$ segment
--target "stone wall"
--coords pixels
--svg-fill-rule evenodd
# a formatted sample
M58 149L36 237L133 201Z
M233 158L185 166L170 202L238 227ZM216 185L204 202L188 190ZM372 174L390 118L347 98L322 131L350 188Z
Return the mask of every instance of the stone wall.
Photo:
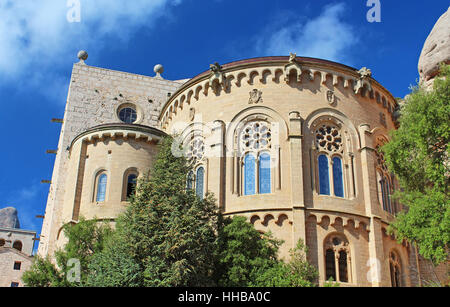
M81 63L74 64L72 73L62 127L52 177L45 215L42 228L41 239L39 246L39 255L53 254L58 230L62 224L62 214L64 201L66 174L68 165L69 153L68 149L76 136L90 128L103 124L116 123L121 122L117 115L117 110L120 105L128 103L135 104L141 115L138 124L154 127L158 127L158 117L161 107L165 102L170 94L174 93L184 82L184 80L178 81L165 80L159 76L151 77L93 67Z

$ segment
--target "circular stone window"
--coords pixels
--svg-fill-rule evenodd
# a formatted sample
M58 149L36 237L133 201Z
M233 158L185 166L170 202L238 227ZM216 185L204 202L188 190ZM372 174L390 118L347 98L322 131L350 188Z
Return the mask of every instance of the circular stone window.
M123 122L128 124L132 124L136 122L137 118L137 112L135 108L129 106L119 109L119 114L118 112L119 119Z

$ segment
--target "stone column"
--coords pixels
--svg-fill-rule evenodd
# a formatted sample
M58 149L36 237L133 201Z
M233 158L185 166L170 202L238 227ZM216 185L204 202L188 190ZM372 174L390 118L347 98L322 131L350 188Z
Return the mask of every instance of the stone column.
M370 270L366 276L372 284L372 286L389 286L389 271L385 264L384 255L384 251L382 233L382 226L380 214L381 209L377 195L377 188L375 164L376 160L375 154L373 146L372 136L369 125L364 124L359 127L359 131L361 140L361 146L360 150L363 182L362 182L365 206L366 214L370 219L369 231L369 263L366 264L368 269Z
M225 149L224 143L225 133L225 124L221 121L217 120L213 122L212 134L209 140L209 146L210 150L207 154L208 162L208 172L207 176L208 180L208 187L211 192L213 192L218 201L219 208L224 210L225 200L225 184L226 180Z
M304 200L303 164L303 139L302 126L303 120L300 116L299 112L294 111L289 114L289 136L291 173L291 195L293 218L293 225L292 229L293 241L293 249L300 238L306 245L306 216Z

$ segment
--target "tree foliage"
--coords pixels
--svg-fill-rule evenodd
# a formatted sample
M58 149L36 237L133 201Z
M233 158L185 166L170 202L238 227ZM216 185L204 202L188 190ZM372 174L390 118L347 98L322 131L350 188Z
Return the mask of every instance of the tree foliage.
M97 259L93 266L93 274L100 276L110 275L108 282L104 283L104 278L90 278L91 285L123 286L122 274L132 281L131 285L148 287L171 286L210 286L214 285L212 274L214 267L214 253L216 244L217 222L217 211L214 199L208 194L203 200L196 196L193 191L186 191L186 176L190 169L186 159L172 154L172 138L165 138L161 145L150 174L139 182L136 195L123 215L119 218L115 238L105 250ZM118 254L114 254L117 244L120 248ZM123 264L123 260L131 265Z
M70 287L85 286L89 270L89 266L94 254L100 253L103 250L105 242L112 232L110 226L104 223L100 223L95 220L86 220L80 217L80 221L76 224L66 224L63 228L64 234L68 241L64 248L55 252L55 257L56 263L54 263L48 258L37 257L28 271L24 272L23 279L26 286L33 287ZM68 280L67 275L72 268L69 261L71 259L76 259L80 265L80 281L72 282Z
M414 89L401 111L400 128L392 133L392 140L382 148L389 168L397 177L401 186L402 190L395 195L409 210L399 214L395 223L391 226L390 231L395 232L399 240L407 239L418 244L421 255L437 264L446 261L448 257L448 247L450 235L450 204L449 195L450 173L449 147L450 129L450 66L441 66L441 78L437 78L434 84L434 90L428 92L420 87Z
M125 212L117 218L114 231L99 225L94 221L81 221L77 224L65 226L65 231L68 242L63 251L57 251L56 256L57 268L47 259L38 258L30 271L25 274L29 286L84 286L107 287L154 287L255 286L259 287L274 286L311 286L316 284L317 272L306 262L304 245L300 244L292 253L292 262L285 263L277 258L279 246L282 242L271 237L270 233L262 235L243 217L223 218L219 211L212 194L200 199L192 190L186 190L186 176L191 168L184 157L178 157L172 154L173 139L168 137L162 141L150 173L139 181L136 192ZM68 269L67 260L73 258L79 259L81 268L81 282L76 284L67 282L66 273Z

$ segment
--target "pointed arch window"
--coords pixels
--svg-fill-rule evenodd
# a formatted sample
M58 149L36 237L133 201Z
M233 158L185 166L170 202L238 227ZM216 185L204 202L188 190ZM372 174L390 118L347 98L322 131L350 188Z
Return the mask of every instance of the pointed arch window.
M325 266L326 280L329 280L331 278L335 281L339 282L346 283L352 282L351 266L351 262L349 245L347 240L344 236L340 234L329 236L325 241L324 247L325 251Z
M320 195L326 195L340 197L345 197L344 186L343 158L344 148L340 128L334 124L328 123L326 124L319 125L315 132L315 145L314 149L318 151L318 157L316 161L318 172L318 190Z
M242 165L243 195L268 194L272 193L272 164L271 160L272 156L272 132L269 123L262 121L251 121L246 123L239 136L239 140L240 151L243 156Z
M333 169L333 177L334 195L338 197L344 197L344 191L343 176L342 159L339 157L335 157L332 159Z
M392 251L389 258L390 269L391 283L392 287L401 287L402 285L402 279L401 281L402 272L401 267L400 260L396 252Z
M106 197L107 178L107 175L103 173L99 175L97 182L97 186L96 201L99 202L104 202Z
M197 169L196 176L196 194L199 198L203 199L204 197L204 176L205 172L204 167L200 167Z
M127 184L126 199L128 199L134 195L135 195L136 188L137 182L137 175L135 174L130 174L127 179Z
M244 159L244 195L252 195L256 194L256 181L255 170L256 162L255 158L253 154L247 154Z
M319 173L319 193L322 195L330 195L330 190L329 169L329 164L328 157L325 155L320 155L318 159Z
M391 196L394 191L392 181L393 176L389 174L383 154L381 150L381 145L377 145L375 150L376 156L377 166L376 164L377 172L377 180L378 196L381 207L382 206L383 210L392 214L395 214L396 212L395 204L391 202Z
M271 158L269 153L263 153L260 155L259 164L259 193L262 194L270 194L271 192Z

